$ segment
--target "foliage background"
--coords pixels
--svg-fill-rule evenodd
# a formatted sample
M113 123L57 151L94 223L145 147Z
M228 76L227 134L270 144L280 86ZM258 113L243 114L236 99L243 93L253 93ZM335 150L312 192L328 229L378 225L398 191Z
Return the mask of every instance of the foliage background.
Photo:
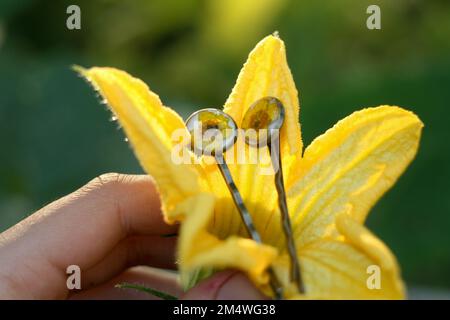
M410 285L450 288L450 152L449 148L450 54L450 2L445 0L426 1L414 0L379 1L373 0L219 0L207 1L187 0L135 1L101 0L97 1L1 0L0 6L0 232L45 204L73 190L99 174L111 171L137 173L141 171L121 132L88 86L69 69L72 64L116 66L144 79L163 101L186 116L195 109L208 106L219 107L223 104L250 49L264 36L278 30L287 45L289 62L300 93L303 136L306 144L346 115L363 107L384 104L400 105L417 113L426 125L418 156L397 184L372 211L368 224L392 249L399 259L405 278ZM82 30L70 32L66 27L66 7L78 3L82 12ZM366 9L371 3L380 5L382 12L382 31L368 30Z

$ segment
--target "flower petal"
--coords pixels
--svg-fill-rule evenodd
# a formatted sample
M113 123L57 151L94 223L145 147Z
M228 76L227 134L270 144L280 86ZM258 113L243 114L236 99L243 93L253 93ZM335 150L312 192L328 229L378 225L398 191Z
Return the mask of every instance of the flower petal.
M294 290L289 298L310 299L403 299L405 295L404 288L394 256L384 244L364 227L346 214L342 214L337 217L337 227L340 234L339 238L325 238L314 241L303 247L298 249L302 272L302 278L305 285L306 295L295 295ZM289 261L286 256L277 262L276 267L277 274L281 275L286 288L290 288L287 284L289 272Z
M281 133L281 146L283 158L283 169L286 177L293 159L301 157L302 145L299 121L299 110L298 93L286 60L286 55L284 43L278 36L271 36L262 39L250 54L247 61L241 71L235 86L224 107L224 111L231 115L239 127L246 111L251 104L262 97L269 96L277 97L285 107L285 121ZM265 243L272 244L279 240L283 242L285 237L279 237L281 230L280 217L277 202L277 195L274 185L274 178L271 161L267 148L257 149L245 145L244 139L240 136L234 148L227 152L227 156L234 150L229 166L238 188L259 232ZM234 204L229 196L229 192L216 166L209 166L204 180L208 182L208 188L219 197L218 208L215 213L214 228L219 236L232 234L247 235Z
M141 81L130 76L125 72L109 68L93 68L80 71L99 91L118 118L126 133L144 169L155 178L163 200L164 211L168 220L183 221L180 232L178 254L182 277L199 268L235 268L244 271L258 285L263 289L267 290L268 275L265 271L276 257L276 249L265 245L260 245L249 239L230 237L222 241L209 231L217 196L203 191L205 182L200 180L198 174L205 174L203 170L198 171L195 167L174 163L171 158L171 153L173 146L171 135L177 129L186 130L183 121L175 112L168 108L163 106L158 97Z
M260 41L250 54L240 73L237 81L224 107L224 111L233 117L239 127L245 113L252 103L261 98L267 96L272 96L277 98L283 103L286 112L285 119L285 123L281 131L282 149L286 154L293 154L297 153L301 154L302 146L299 118L299 108L298 93L289 68L287 63L285 47L283 41L277 36L270 35Z
M194 167L186 165L176 165L171 158L171 152L174 144L171 138L172 133L176 130L186 130L182 119L171 109L163 106L158 96L152 92L141 80L134 78L125 72L116 69L95 67L90 69L77 68L76 69L97 89L118 119L126 134L142 166L155 180L162 198L163 210L166 214L166 218L171 222L174 217L169 216L177 204L199 191L198 175Z
M282 232L279 211L277 201L277 194L274 185L274 177L270 157L267 148L261 149L252 148L248 146L239 138L237 143L234 148L236 158L227 161L235 183L253 220L255 226L261 236L264 243L272 245L276 243L279 239L279 234ZM207 183L206 190L216 195L217 201L211 228L218 237L223 238L233 235L238 235L244 237L249 237L235 204L231 198L230 193L216 164L212 165L204 165L204 179ZM238 149L247 155L253 153L257 153L258 160L248 163L240 164L237 156ZM242 143L242 149L236 146ZM228 151L226 157L230 156Z
M218 238L209 231L209 226L213 217L216 199L214 195L206 193L201 193L196 196L192 197L182 205L177 208L181 212L186 212L190 210L186 218L181 227L179 242L179 254L182 283L186 286L189 283L195 284L190 281L189 276L199 269L223 269L228 268L237 269L245 272L254 283L269 294L267 268L275 259L277 254L275 249L269 246L259 244L252 240L233 236L227 237L224 241Z
M413 113L397 107L382 106L374 108L368 108L355 113L340 121L331 129L313 141L306 150L302 161L298 162L287 182L288 202L295 230L295 234L300 246L319 238L332 235L335 231L335 217L337 213L345 211L348 206L352 208L351 213L353 218L360 223L363 223L370 209L383 193L391 187L415 156L418 148L421 131L423 124Z

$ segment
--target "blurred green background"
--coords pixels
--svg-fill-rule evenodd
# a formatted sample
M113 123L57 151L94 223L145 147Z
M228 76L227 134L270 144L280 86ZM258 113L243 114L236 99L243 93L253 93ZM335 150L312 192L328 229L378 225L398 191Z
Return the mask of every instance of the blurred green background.
M102 0L98 1L2 0L0 6L0 232L45 204L73 190L99 174L111 171L134 173L142 172L116 123L110 121L111 115L98 101L90 87L70 69L71 64L109 66L124 69L147 82L166 104L173 107L184 116L201 107L220 107L226 98L248 53L261 38L277 30L286 43L289 63L300 92L302 129L305 144L347 115L363 107L384 104L400 105L417 113L425 124L420 151L416 159L394 188L374 208L368 222L369 227L387 243L397 256L408 285L450 289L450 152L449 148L450 84L450 1L439 1L311 0L226 0L196 1L192 0L136 1ZM382 30L366 29L366 9L371 3L381 6ZM66 7L71 4L80 5L82 30L66 29Z

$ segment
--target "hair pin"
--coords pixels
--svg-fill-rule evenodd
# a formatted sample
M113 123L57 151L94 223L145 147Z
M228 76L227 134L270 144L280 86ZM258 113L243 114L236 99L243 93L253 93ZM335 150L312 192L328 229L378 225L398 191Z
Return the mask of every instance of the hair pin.
M251 216L232 177L231 173L223 155L225 151L232 147L236 142L238 134L238 129L236 123L228 114L216 109L209 108L200 110L192 114L186 121L186 126L191 135L191 149L197 154L205 154L214 157L222 175L231 194L247 232L252 239L258 243L262 243L261 236L255 227ZM281 299L283 295L281 286L275 275L273 270L269 267L270 283L271 287L274 292L277 299Z
M280 100L274 97L263 97L252 104L246 112L243 118L241 127L245 130L254 129L254 135L245 135L245 142L251 146L259 148L267 146L270 154L272 163L275 173L275 184L278 195L278 204L281 215L282 226L286 239L288 251L291 263L291 281L297 285L299 292L304 293L304 286L301 278L300 265L297 255L296 247L287 205L282 166L280 144L280 130L284 122L285 112L284 107Z

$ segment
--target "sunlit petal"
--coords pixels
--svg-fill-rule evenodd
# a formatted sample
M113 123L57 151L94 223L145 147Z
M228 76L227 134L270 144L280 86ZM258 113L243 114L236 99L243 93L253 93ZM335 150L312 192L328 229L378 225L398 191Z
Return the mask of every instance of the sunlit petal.
M250 54L240 73L235 86L224 106L224 111L231 115L239 127L245 113L252 103L261 98L267 96L272 96L278 98L283 104L286 110L286 116L285 123L281 131L282 149L288 154L301 153L302 145L299 118L299 108L298 93L289 68L287 63L286 54L284 43L278 36L271 35L260 41Z
M184 285L191 282L189 278L193 271L204 268L224 269L229 268L241 270L248 275L250 279L262 289L270 293L268 286L268 277L266 269L276 259L276 250L268 245L261 245L249 239L234 236L230 236L222 240L213 234L209 228L215 208L215 196L205 193L201 193L196 196L191 198L178 208L181 212L189 212L182 226L179 242L179 255L182 281Z
M307 295L298 295L294 293L289 298L302 299L401 299L405 297L404 288L395 258L386 246L363 226L345 214L340 214L337 219L339 236L335 238L326 238L318 239L298 249L302 270L302 275ZM288 258L286 256L276 261L276 271L284 280L285 288L291 288L287 281L289 267Z
M171 109L163 106L158 96L151 91L141 80L134 78L125 72L116 69L95 67L90 69L77 69L99 92L113 112L117 117L118 121L125 131L133 149L142 166L155 180L161 194L164 212L169 215L176 205L188 197L200 191L198 180L198 175L194 167L189 165L176 165L171 158L171 153L173 146L171 135L176 130L186 130L181 118ZM171 216L167 216L168 220L172 220Z
M343 212L349 204L352 208L352 215L358 223L363 223L370 209L386 190L392 186L414 157L418 148L421 131L423 124L413 113L397 107L382 106L375 108L370 108L359 111L338 122L334 127L313 141L306 150L302 161L296 163L296 168L290 176L287 184L288 192L288 200L299 245L303 245L322 237L331 236L335 231L335 217L337 213Z

